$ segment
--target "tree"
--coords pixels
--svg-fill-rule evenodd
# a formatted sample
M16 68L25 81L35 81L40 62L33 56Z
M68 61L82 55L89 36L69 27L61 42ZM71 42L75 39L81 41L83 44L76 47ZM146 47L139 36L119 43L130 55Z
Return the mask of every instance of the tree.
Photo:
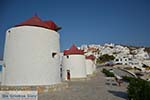
M104 63L105 62L114 60L116 58L112 55L105 54L101 56L97 59L97 63Z

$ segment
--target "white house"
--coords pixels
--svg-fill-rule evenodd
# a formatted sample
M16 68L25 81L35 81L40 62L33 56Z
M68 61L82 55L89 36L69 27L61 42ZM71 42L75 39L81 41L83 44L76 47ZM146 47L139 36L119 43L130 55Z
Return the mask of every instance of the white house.
M138 59L133 58L130 64L131 67L133 68L137 68L143 70L144 70L142 61Z
M110 47L103 47L103 49L101 49L101 53L102 55L107 54L112 55L113 53L113 49Z
M70 49L68 50L64 50L63 63L63 70L62 68L63 72L63 79L65 80L69 80L75 78L86 78L86 71L85 58L83 50L78 49L75 45L72 45Z
M141 63L145 64L145 65L150 67L150 60L145 60Z
M4 52L4 71L5 77L4 75L4 80L2 83L3 85L12 86L18 86L39 85L47 85L56 84L61 82L60 77L60 68L59 57L58 53L60 52L59 39L59 35L57 31L58 30L60 29L54 22L50 21L43 21L37 16L33 16L33 17L11 28L7 30L6 35L5 47Z
M126 56L116 56L114 60L115 64L116 64L129 65L129 61L132 59Z
M140 48L136 50L138 51L137 52L135 56L136 58L142 60L149 59L150 58L148 53L143 50L146 48Z

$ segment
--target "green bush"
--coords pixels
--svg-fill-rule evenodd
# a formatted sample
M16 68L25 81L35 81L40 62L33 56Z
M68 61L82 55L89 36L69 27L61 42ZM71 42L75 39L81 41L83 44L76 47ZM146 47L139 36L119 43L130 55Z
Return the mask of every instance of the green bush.
M114 77L114 73L110 72L110 71L105 69L104 67L102 71L107 77Z
M112 55L105 54L101 56L97 59L97 61L95 62L100 63L104 63L105 62L114 60L116 58Z
M132 77L129 78L125 77L125 79L129 80L128 91L127 90L128 94L129 100L150 100L150 82L144 80L139 78L130 78Z
M133 77L123 76L122 75L123 80L129 82L133 79Z

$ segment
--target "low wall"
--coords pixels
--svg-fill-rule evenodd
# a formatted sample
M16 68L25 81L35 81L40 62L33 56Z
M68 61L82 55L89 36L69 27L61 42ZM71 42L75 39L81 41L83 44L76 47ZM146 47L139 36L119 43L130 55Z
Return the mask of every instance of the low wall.
M137 78L137 77L134 73L124 69L119 68L119 69L128 73L132 75L132 76Z
M38 91L38 93L49 92L53 91L57 91L58 89L58 91L63 89L68 88L68 83L64 82L63 83L51 85L41 86L43 85L39 86L0 86L0 91Z

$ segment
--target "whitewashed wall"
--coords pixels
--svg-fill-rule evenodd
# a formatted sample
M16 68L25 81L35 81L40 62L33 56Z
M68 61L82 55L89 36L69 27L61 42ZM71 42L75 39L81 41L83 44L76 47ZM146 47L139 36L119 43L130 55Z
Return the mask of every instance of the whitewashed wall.
M63 56L63 77L66 81L67 77L67 70L71 70L70 71L71 78L85 78L86 76L86 69L85 60L85 56L83 55L68 55L69 57L68 59L67 56Z
M19 27L15 27L7 30L6 36L6 40L4 54L4 63L6 67L5 70L5 78L3 82L3 85L9 85L13 86L20 85L48 85L55 84L60 82L60 68L59 57L57 54L53 59L52 54L54 52L58 53L60 52L59 39L59 34L56 32L52 30L46 29L41 27L29 26L21 26Z
M93 74L94 68L94 64L92 60L88 59L86 59L86 74L89 75Z

